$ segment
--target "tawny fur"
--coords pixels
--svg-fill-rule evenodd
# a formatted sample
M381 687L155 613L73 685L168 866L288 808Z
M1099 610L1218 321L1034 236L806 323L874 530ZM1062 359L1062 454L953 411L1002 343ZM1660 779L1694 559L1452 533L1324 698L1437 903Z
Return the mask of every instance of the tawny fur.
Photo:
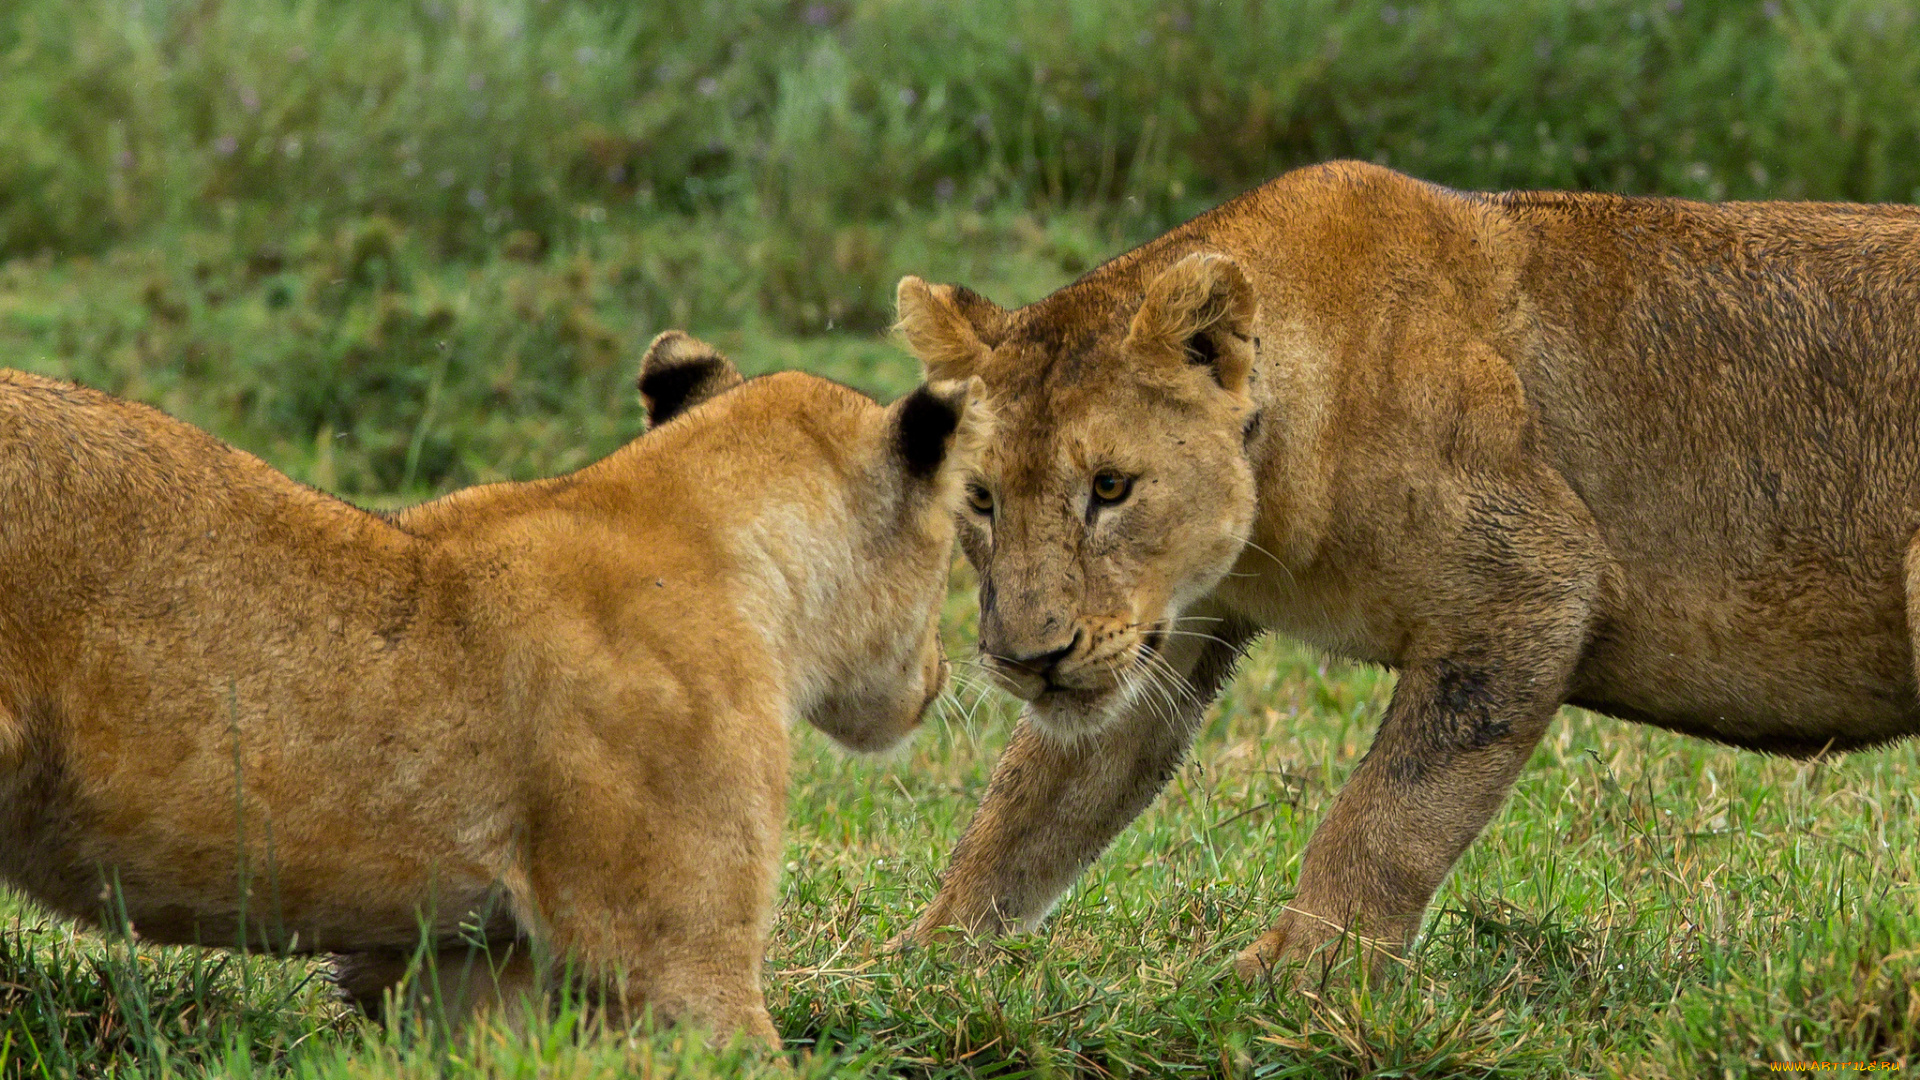
M405 971L426 923L449 1008L517 1007L565 960L619 1020L637 1008L775 1042L759 974L777 873L791 721L804 718L853 748L884 748L911 731L945 676L938 635L961 471L984 437L986 417L964 383L922 389L889 410L826 380L786 373L745 383L707 346L669 334L648 354L647 379L697 364L664 424L599 463L558 479L474 488L383 518L292 482L260 461L152 409L36 376L0 370L0 880L65 916L131 926L144 940L339 953L343 989L373 1005ZM494 946L474 978L461 923Z
M910 346L944 377L984 377L1000 431L982 466L961 539L981 575L982 646L1029 707L914 937L1029 928L1173 774L1209 701L1250 639L1269 628L1400 672L1374 744L1306 847L1295 898L1236 964L1248 976L1313 952L1345 928L1389 947L1410 938L1444 875L1493 814L1562 702L1758 750L1800 755L1870 746L1920 730L1920 542L1920 210L1899 206L1695 202L1600 195L1458 193L1363 163L1338 163L1292 172L1108 263L1036 304L1009 313L909 277L900 286L901 324ZM1133 477L1125 502L1098 506L1089 489L1101 469Z

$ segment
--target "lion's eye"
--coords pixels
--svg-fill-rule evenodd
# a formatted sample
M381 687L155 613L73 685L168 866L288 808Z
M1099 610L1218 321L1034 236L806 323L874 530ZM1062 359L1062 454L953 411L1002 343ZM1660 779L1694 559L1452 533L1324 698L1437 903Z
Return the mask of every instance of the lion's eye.
M976 512L983 515L990 515L994 507L992 494L980 485L974 484L967 487L967 498L969 506Z
M1121 502L1130 494L1132 479L1114 471L1106 470L1095 475L1093 482L1093 495L1099 503L1110 505Z

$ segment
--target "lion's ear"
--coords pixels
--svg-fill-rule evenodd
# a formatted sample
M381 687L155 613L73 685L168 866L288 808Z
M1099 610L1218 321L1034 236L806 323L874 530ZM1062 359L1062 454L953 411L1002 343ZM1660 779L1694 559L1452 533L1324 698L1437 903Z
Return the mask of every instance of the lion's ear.
M926 383L887 408L888 438L892 454L912 480L957 490L957 484L943 483L973 465L991 436L992 418L983 380L977 377Z
M740 384L744 380L732 363L713 347L678 330L668 330L658 335L651 343L643 359L637 386L647 412L649 427L656 427L697 405Z
M1253 358L1252 333L1258 305L1246 274L1231 257L1211 253L1190 254L1154 278L1129 328L1128 343L1134 349L1174 353L1189 363L1208 367L1220 386L1232 393L1244 395Z
M963 379L975 374L980 364L1003 337L1008 317L1006 311L968 288L945 285L930 285L914 275L903 277L897 287L898 320L895 327L922 365L929 380Z

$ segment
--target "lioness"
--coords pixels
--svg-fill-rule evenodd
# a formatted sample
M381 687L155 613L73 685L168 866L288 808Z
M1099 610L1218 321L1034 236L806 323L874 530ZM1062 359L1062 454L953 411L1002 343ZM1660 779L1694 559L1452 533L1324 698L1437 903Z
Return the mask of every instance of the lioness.
M886 748L913 730L947 674L937 632L962 481L989 420L966 382L923 387L887 409L840 385L794 372L744 382L711 348L671 332L650 347L640 383L656 428L600 462L560 479L476 486L384 519L299 485L260 461L154 410L49 379L0 370L0 879L54 910L85 920L128 920L144 940L340 953L343 990L377 1005L428 927L449 1012L519 1003L559 960L586 974L614 1019L640 1007L777 1043L759 983L781 843L790 722L802 717L853 749ZM491 943L495 977L474 978L469 939Z
M1915 667L1920 581L1920 211L1904 206L1721 204L1576 193L1459 193L1364 163L1337 163L1290 172L1012 312L961 288L900 282L900 329L933 378L983 377L1000 424L972 486L961 542L980 575L981 651L1028 708L913 940L950 925L982 933L1030 927L1175 772L1203 709L1252 637L1269 628L1399 673L1374 743L1305 849L1296 896L1235 962L1244 977L1311 954L1346 929L1384 949L1408 941L1442 878L1491 817L1562 702L1764 752L1801 755L1875 745L1920 730ZM1183 682L1169 694L1151 689L1158 670Z

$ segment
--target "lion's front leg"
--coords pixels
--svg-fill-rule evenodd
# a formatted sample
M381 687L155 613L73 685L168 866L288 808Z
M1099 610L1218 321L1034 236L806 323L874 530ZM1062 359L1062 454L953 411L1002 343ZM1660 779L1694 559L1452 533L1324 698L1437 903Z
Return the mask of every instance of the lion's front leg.
M1165 699L1137 700L1094 737L1071 743L1056 741L1023 717L995 768L985 797L955 849L937 895L903 939L917 944L937 939L950 927L972 934L996 934L1033 928L1112 839L1148 806L1174 774L1189 747L1205 708L1227 677L1254 630L1228 621L1215 630L1216 640L1175 637L1166 657L1188 686L1172 716Z
M1491 672L1444 661L1406 669L1375 742L1311 838L1304 854L1297 893L1270 929L1236 958L1235 969L1244 978L1258 977L1289 961L1366 953L1377 969L1384 955L1397 952L1417 931L1429 901L1451 867L1496 812L1554 713L1558 697L1498 705Z
M1314 833L1304 853L1297 894L1266 933L1237 956L1234 969L1244 978L1260 977L1291 961L1365 953L1376 973L1417 932L1427 905L1454 863L1497 811L1566 694L1592 623L1598 563L1577 512L1555 518L1538 509L1541 520L1496 534L1469 529L1463 539L1479 565L1502 571L1473 600L1453 607L1474 617L1436 618L1400 671L1400 679L1373 745Z

